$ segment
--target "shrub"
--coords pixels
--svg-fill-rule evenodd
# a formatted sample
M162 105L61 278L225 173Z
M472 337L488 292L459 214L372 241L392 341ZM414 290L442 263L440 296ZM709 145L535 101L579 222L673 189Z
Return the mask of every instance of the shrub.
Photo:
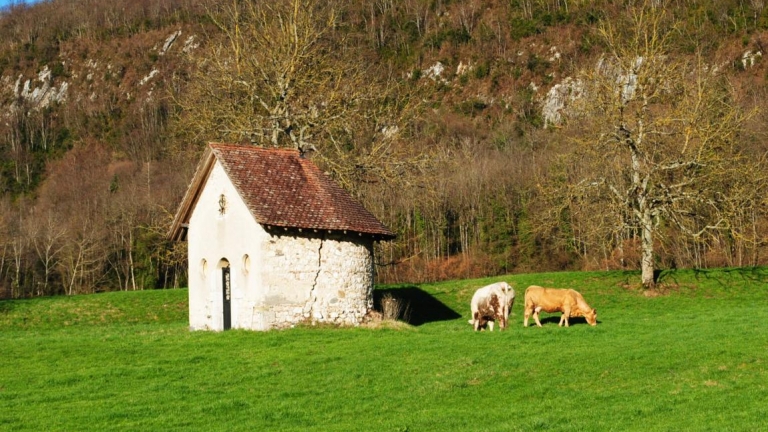
M382 315L383 320L395 321L399 320L408 321L410 313L410 305L402 299L395 297L390 293L388 293L383 296L381 301Z

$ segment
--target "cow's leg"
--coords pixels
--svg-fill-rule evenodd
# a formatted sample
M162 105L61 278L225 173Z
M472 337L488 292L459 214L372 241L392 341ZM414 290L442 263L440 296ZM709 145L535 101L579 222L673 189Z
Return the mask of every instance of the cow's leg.
M502 307L502 315L500 323L500 330L506 329L508 326L508 318L509 310L506 304Z
M540 321L539 314L542 309L541 307L536 307L534 310L534 312L533 316L537 325L537 326L542 327L542 325Z
M492 333L494 326L494 321L488 321L487 324L489 328L489 329Z
M528 326L528 322L530 315L530 311L527 307L524 311L524 327L526 327Z
M568 308L564 308L563 313L560 320L559 326L563 326L564 323L565 327L569 327L569 321L570 309Z
M480 326L480 321L479 312L475 312L473 315L473 325L474 331L478 331Z

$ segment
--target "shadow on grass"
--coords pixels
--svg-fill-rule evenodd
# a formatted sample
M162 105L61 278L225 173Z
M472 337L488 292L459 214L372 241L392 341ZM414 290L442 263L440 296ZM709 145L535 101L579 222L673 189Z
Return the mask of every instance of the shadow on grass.
M404 286L404 287L388 289L378 289L374 290L374 309L381 310L381 301L385 296L389 296L402 302L405 307L402 315L399 319L413 326L418 326L427 323L439 321L454 320L462 316L428 293L415 286Z
M763 283L768 282L768 267L745 267L743 268L735 268L709 269L694 269L694 273L696 277L719 279L719 276L738 277L744 280Z
M559 314L545 317L539 317L543 327L550 324L558 325L561 319ZM569 317L569 326L580 325L589 325L584 317ZM529 320L529 326L536 326L535 321L532 316ZM598 318L597 322L598 326L601 322Z
M678 284L678 269L654 269L653 279L655 284L659 285L667 283L670 284ZM631 285L635 284L640 286L641 282L641 274L640 270L623 270L620 274L625 278L626 284Z
M754 267L714 268L709 269L693 268L678 269L674 268L668 269L656 269L654 272L654 281L659 289L673 289L685 285L691 285L691 280L702 281L709 281L724 287L732 287L734 282L738 281L764 284L768 283L768 266ZM627 270L620 272L624 279L624 283L628 286L634 286L639 288L641 286L640 277L641 274L639 270Z
M724 287L730 285L727 281L739 280L757 283L768 283L768 267L742 267L740 268L725 268L703 269L697 269L685 270L692 272L695 279L713 281ZM664 282L677 283L677 274L678 270L673 269L656 271L659 273L654 275L657 283Z
M23 304L31 300L27 298L15 299L10 299L12 298L4 299L0 298L0 314L9 314L20 307Z

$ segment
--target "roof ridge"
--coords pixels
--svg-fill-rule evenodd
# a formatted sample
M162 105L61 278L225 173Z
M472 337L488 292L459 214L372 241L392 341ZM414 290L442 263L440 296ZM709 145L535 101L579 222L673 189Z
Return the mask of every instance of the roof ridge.
M272 152L281 152L300 153L298 149L291 148L285 147L266 147L258 145L252 144L225 143L220 142L212 142L208 144L212 147L228 147L245 148L254 149Z

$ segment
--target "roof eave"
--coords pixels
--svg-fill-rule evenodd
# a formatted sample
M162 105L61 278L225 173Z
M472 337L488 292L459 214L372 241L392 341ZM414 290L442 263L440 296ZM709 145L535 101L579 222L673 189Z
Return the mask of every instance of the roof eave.
M323 233L339 233L352 236L352 235L356 234L360 237L366 237L371 238L375 241L388 241L393 240L397 237L396 234L389 232L366 232L350 229L324 228L310 227L312 228L291 226L275 224L266 224L259 222L267 232L274 233L286 233L293 232L318 234Z
M214 164L215 157L209 145L208 146L188 188L178 208L170 227L167 238L173 241L185 240L185 232L188 227L190 217Z

